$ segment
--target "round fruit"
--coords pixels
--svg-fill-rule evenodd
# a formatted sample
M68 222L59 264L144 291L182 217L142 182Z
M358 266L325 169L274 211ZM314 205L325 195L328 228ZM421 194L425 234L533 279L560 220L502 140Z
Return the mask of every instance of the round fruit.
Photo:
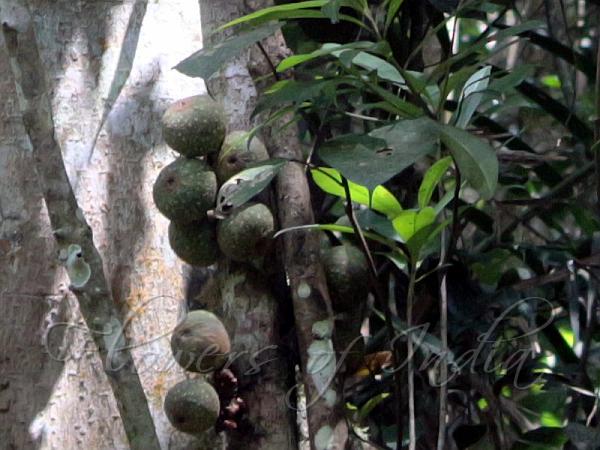
M209 266L216 262L219 252L216 240L216 225L207 221L199 221L186 223L171 222L168 229L168 234L170 246L178 257L188 264L196 266Z
M195 310L188 313L183 321L177 325L173 332L171 340L171 348L175 359L185 370L196 372L208 372L221 369L227 361L231 347L229 336L224 326L217 316L207 310Z
M168 419L175 428L183 432L190 433L201 433L214 426L219 416L220 410L220 404L218 395L213 387L206 382L198 379L191 379L182 381L171 388L167 393L164 404L164 409Z
M233 211L231 215L218 223L217 228L217 238L220 249L226 256L235 261L244 262L250 261L257 257L264 256L268 249L270 239L274 230L274 220L271 212L268 207L263 204L257 203L249 203Z
M155 204L161 213L171 220L182 223L205 219L207 211L214 207L217 190L216 174L210 170L206 163L197 159L179 158L161 170L153 188L153 196Z
M322 253L324 267L328 286L334 307L338 310L344 311L355 307L365 300L369 292L368 284L369 280L368 265L365 257L359 249L352 245L346 244L325 249Z
M249 164L269 159L269 155L264 145L258 138L254 137L248 143L249 133L242 131L235 131L230 133L226 136L221 150L218 157L216 168L218 180L222 183L226 181L234 175L245 169Z
M199 95L178 100L167 109L162 118L163 135L166 142L169 146L183 155L189 157L205 155L219 150L225 136L227 120L224 109L207 95Z

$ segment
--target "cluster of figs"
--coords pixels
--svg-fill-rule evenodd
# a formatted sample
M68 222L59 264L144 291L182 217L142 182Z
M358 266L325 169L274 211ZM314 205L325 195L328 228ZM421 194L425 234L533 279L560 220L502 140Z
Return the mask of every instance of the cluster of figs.
M249 262L267 251L269 241L274 231L274 219L268 207L260 203L248 203L233 211L220 221L209 213L214 210L219 186L252 163L268 159L267 150L257 138L249 139L248 132L236 131L226 134L227 118L223 108L208 95L198 95L178 100L167 109L162 118L162 132L167 145L179 153L179 157L161 170L153 187L153 199L158 210L170 220L168 231L169 244L179 258L190 265L204 267L214 264L221 254L234 261ZM223 324L214 313L204 310L193 310L172 330L171 347L175 359L185 370L193 372L222 374L231 349L230 338ZM214 426L236 399L223 398L210 383L199 377L179 382L168 391L164 405L165 413L174 427L186 433L199 434Z
M177 256L189 265L205 267L214 264L221 255L240 263L250 263L267 254L274 229L274 220L270 209L262 203L250 202L229 212L225 218L218 218L210 213L215 207L219 187L232 177L252 164L269 158L266 148L257 137L250 139L248 133L241 131L226 133L227 117L222 107L206 94L180 99L168 108L162 118L163 135L167 144L181 155L160 172L153 188L154 202L159 211L170 220L168 232L169 244ZM230 338L223 324L214 313L204 310L192 310L174 329L171 340L171 347L175 360L187 371L214 374L213 381L219 389L200 378L185 380L172 387L165 398L164 408L167 416L174 427L186 433L199 434L219 423L233 423L245 406L242 400L232 394L231 387L237 383L234 374L225 368L231 349ZM350 344L344 357L348 366L356 366L362 359L362 340L358 339L368 294L368 266L365 258L358 248L348 243L332 246L327 238L323 240L321 248L323 265L334 309L338 318L335 327L338 340L343 346Z

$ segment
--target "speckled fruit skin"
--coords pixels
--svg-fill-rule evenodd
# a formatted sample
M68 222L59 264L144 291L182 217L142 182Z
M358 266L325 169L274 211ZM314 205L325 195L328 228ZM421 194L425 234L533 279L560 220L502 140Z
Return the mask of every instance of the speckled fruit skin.
M160 212L170 220L182 223L205 219L207 210L214 208L218 188L215 174L204 161L194 159L190 159L182 157L167 165L159 174L153 188L153 196L155 204Z
M217 226L217 239L220 249L226 256L235 261L242 262L248 262L264 255L268 249L268 245L274 230L274 220L271 212L265 204L255 203L249 203L233 211L230 216L219 222Z
M175 428L183 432L195 434L203 432L214 426L218 418L220 410L220 403L218 395L214 388L206 382L198 379L191 379L182 381L171 388L167 393L164 404L164 409L168 419Z
M200 221L196 222L184 223L171 222L168 229L169 244L177 256L185 262L191 265L205 267L215 263L219 254L219 249L216 240L216 224L206 221Z
M195 310L188 313L184 320L175 327L171 339L171 350L176 361L186 370L194 372L208 372L221 369L227 361L231 347L229 336L224 326L217 316L206 310Z
M162 118L163 137L169 146L183 155L189 157L201 156L216 152L220 149L225 136L227 120L223 107L206 95L199 95L178 100L167 109Z
M346 311L355 307L366 299L368 292L368 284L369 280L368 267L366 259L362 252L355 246L347 244L327 248L322 251L322 256L327 282L332 300L336 311Z
M236 174L243 170L249 165L256 162L264 161L269 159L269 155L263 143L256 137L252 138L248 146L248 133L243 131L233 131L226 136L221 149L219 153L215 171L216 171L219 182L223 183Z

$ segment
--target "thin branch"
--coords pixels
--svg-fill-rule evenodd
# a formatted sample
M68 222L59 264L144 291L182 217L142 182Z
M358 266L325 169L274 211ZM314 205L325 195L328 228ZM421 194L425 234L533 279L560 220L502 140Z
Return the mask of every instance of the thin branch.
M409 414L409 450L416 450L416 430L415 407L414 367L413 360L413 341L411 335L411 330L413 323L414 296L416 276L417 271L416 266L411 264L408 290L407 297L406 315L407 329L407 364L408 386Z
M51 105L45 79L45 72L39 53L32 21L28 12L23 9L24 15L18 19L3 18L3 29L4 41L9 54L22 112L24 125L32 146L34 166L41 185L50 220L57 241L63 253L77 245L80 250L76 256L89 266L91 273L88 279L71 288L78 299L81 311L100 354L103 366L117 403L131 449L148 450L161 449L143 388L125 339L122 321L113 301L110 289L104 274L102 259L94 245L92 232L79 207L68 179L60 148L54 137L54 124Z
M322 385L323 377L328 378L330 365L336 366L335 352L325 365L315 361L316 353L327 351L332 347L332 336L326 333L317 335L313 334L313 324L333 323L333 312L324 274L319 255L319 239L315 233L305 232L284 234L282 248L284 264L292 299L297 338L308 408L307 415L311 449L320 448L322 439L329 439L330 445L344 449L348 440L348 428L344 418L343 397L339 383L334 379L327 385ZM304 168L305 162L301 164L287 164L277 178L276 185L277 212L282 228L315 224L308 182ZM289 127L279 130L276 125L290 119L288 114L269 127L263 127L263 138L271 156L300 161L304 159L296 128ZM250 58L249 71L257 79L272 72L275 65L271 62L280 60L288 52L283 35L279 32L262 42L265 58ZM256 82L256 86L260 95L267 88L266 83ZM253 6L260 8L266 5L267 1L259 1Z
M396 412L397 442L401 443L403 439L402 423L403 411L401 398L402 390L402 381L401 372L398 368L400 364L400 360L398 348L396 344L395 334L392 321L392 312L388 302L382 295L377 277L377 271L372 254L370 251L366 240L354 213L348 180L342 176L341 180L345 192L346 200L345 212L360 243L361 249L367 259L369 267L369 277L373 292L376 302L383 307L385 318L386 329L391 348L393 358L392 363L394 371L394 387L397 407Z
M560 282L568 278L570 273L568 269L561 269L553 272L521 281L511 286L511 288L517 291L524 291L543 286L547 284ZM600 266L600 254L594 254L586 258L578 259L574 260L577 267L581 267L585 268L596 267Z

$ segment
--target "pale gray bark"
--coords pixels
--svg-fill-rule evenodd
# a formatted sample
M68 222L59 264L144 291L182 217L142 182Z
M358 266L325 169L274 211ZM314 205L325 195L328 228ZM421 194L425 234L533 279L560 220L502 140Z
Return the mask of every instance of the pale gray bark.
M172 363L167 335L178 320L184 292L182 265L167 245L166 220L157 214L151 199L151 186L159 170L175 156L162 142L158 122L163 109L174 99L203 92L203 84L170 70L176 63L202 45L197 5L181 0L146 2L46 1L31 1L41 55L50 89L56 139L62 150L68 175L79 204L94 233L94 241L104 261L104 272L130 339L139 346L132 350L162 448L183 448L190 439L173 430L161 409L166 390L182 378L182 371ZM75 299L68 289L68 280L57 258L58 254L22 124L4 45L0 45L0 198L0 304L3 325L0 344L0 448L115 449L129 448L116 404L91 337L86 330ZM90 164L90 150L104 115L104 120ZM75 324L81 328L52 327L62 321ZM54 330L48 337L51 346L44 345L47 331ZM56 361L60 348L63 361Z

